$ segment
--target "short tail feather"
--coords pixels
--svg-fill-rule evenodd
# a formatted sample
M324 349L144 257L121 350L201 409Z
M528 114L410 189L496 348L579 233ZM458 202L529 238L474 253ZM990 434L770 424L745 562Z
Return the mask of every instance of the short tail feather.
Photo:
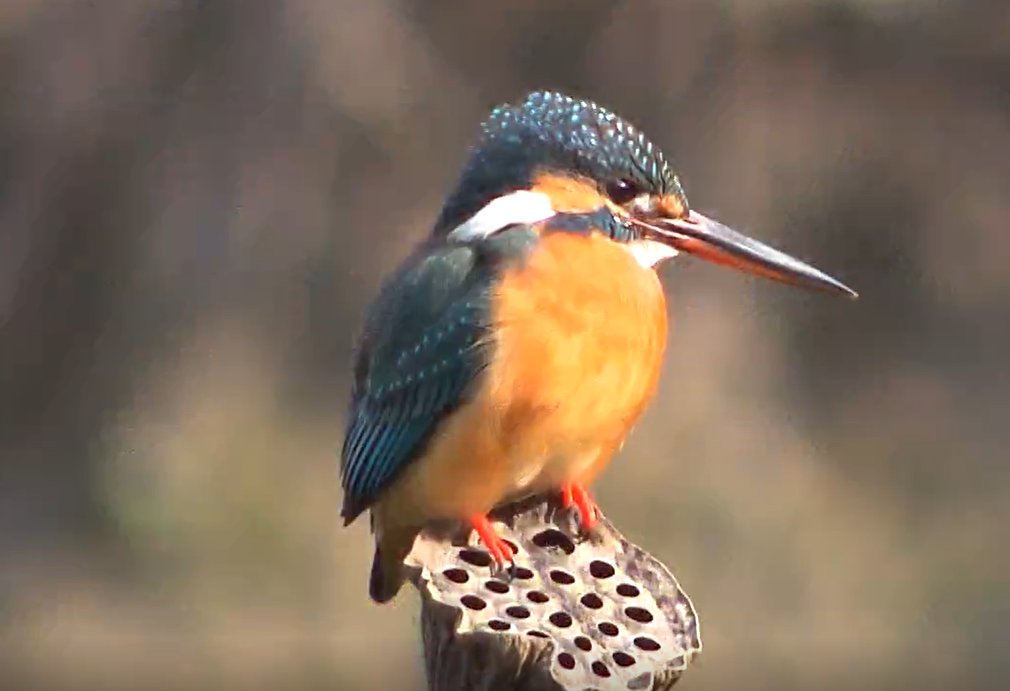
M369 582L369 595L376 603L384 603L389 601L397 595L405 580L403 565L404 560L411 550L416 533L412 533L408 539L402 539L394 541L388 539L377 542Z

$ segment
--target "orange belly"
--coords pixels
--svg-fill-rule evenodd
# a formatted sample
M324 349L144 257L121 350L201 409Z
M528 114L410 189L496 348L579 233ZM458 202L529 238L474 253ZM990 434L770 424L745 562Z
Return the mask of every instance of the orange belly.
M642 268L625 248L601 236L559 232L546 234L525 264L503 276L493 299L495 332L494 356L473 399L446 420L422 457L412 464L380 501L380 514L397 514L397 522L423 522L437 517L460 518L490 510L493 506L519 494L556 488L568 480L590 481L620 445L655 392L667 335L665 299L658 279L653 270Z

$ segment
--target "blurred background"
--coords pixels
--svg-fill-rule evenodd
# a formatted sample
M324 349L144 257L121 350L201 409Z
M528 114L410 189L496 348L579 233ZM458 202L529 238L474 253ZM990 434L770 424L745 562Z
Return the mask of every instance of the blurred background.
M422 689L415 596L405 592L392 607L375 607L365 593L372 544L365 522L340 530L337 461L355 332L382 279L428 230L488 109L538 86L560 89L607 104L646 130L678 167L694 207L816 263L863 293L858 303L812 295L687 259L666 267L673 335L658 399L596 491L616 525L669 564L700 611L706 652L680 683L690 689L948 688L1005 690L1010 684L1010 467L1010 3L921 0L700 0L451 2L447 0L3 1L0 16L0 687L14 689Z

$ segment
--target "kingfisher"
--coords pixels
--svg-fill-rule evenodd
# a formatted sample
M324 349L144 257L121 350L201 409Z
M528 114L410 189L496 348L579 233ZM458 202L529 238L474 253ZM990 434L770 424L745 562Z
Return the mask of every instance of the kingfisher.
M403 562L419 532L435 521L459 521L469 525L499 566L512 560L510 545L497 535L487 516L497 506L531 495L558 493L563 506L576 508L580 530L591 532L599 518L588 487L615 454L655 393L667 338L667 306L656 268L681 252L793 285L856 297L854 290L808 264L742 234L690 208L683 187L663 153L635 126L598 104L551 91L538 91L494 109L484 123L459 179L428 235L384 284L368 313L355 360L350 408L340 464L345 526L369 509L376 547L369 584L370 597L379 603L393 599L404 581Z

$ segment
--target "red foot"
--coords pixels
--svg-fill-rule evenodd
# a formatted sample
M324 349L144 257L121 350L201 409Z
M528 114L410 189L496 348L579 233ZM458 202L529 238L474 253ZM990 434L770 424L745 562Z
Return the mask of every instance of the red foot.
M470 522L472 527L477 533L487 550L498 564L502 566L513 561L513 553L509 544L500 537L496 533L485 515L481 514L470 517Z
M562 495L561 500L563 507L567 508L573 505L577 507L580 517L581 526L586 531L590 531L596 526L598 521L596 504L583 486L575 482L562 484Z

